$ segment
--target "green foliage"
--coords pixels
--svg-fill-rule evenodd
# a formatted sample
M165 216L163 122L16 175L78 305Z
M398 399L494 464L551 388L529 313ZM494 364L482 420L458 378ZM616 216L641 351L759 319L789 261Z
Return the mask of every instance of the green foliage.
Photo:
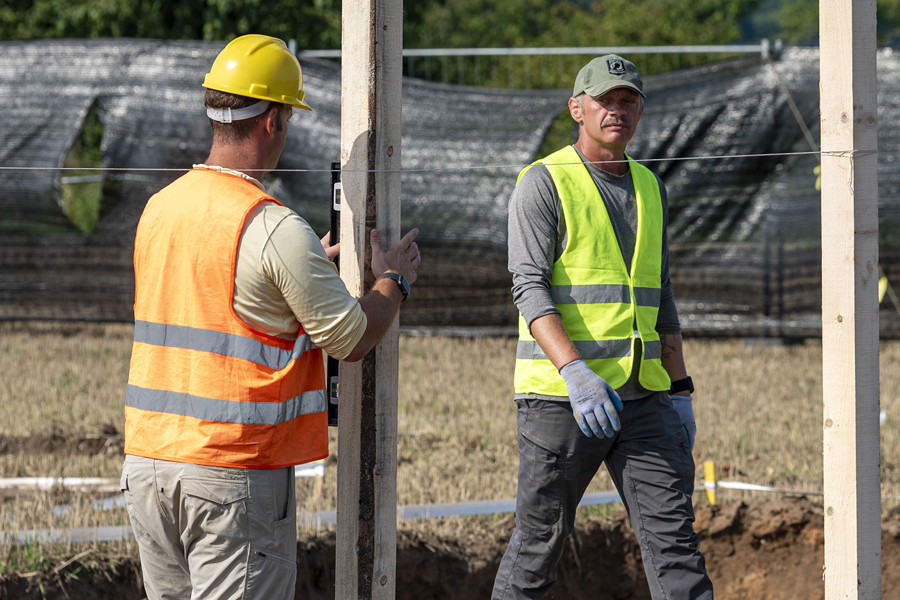
M405 47L533 47L698 44L725 44L736 41L740 38L739 16L757 4L759 0L596 0L592 2L560 0L432 0L426 4L420 4L413 20L406 19L404 34ZM463 84L518 88L565 88L571 85L577 71L591 57L585 56L542 56L451 58L420 58L407 63L407 74L432 80ZM631 56L643 74L652 74L719 59L720 56L653 56Z
M540 159L545 157L557 150L575 142L575 123L572 119L567 106L554 120L538 151L536 158Z
M768 35L774 38L781 38L790 44L816 44L819 31L819 0L767 0L761 4L757 13L749 15L749 21L757 21L757 25L764 24ZM882 45L896 44L900 39L900 0L877 0L877 21L878 43Z
M96 176L100 171L92 170L102 165L101 145L103 133L103 127L100 121L98 105L94 103L88 111L80 132L69 151L62 166L69 168L84 168L84 171L64 171L63 176ZM61 204L63 212L78 229L85 233L90 233L94 228L99 218L102 199L102 182L80 182L78 183L66 183L61 185Z
M819 25L818 18L818 0L790 0L781 7L778 14L778 22L782 29L782 36L789 44L808 43L814 41L818 34Z
M619 502L580 506L576 514L576 522L582 523L587 520L593 518L611 518L616 514L617 510L621 509L623 505Z
M818 0L503 0L404 0L404 46L411 48L434 47L486 47L703 44L724 44L741 39L740 21L765 20L767 33L793 43L814 43L818 30ZM6 0L0 4L0 40L78 37L125 37L162 39L229 40L249 32L273 35L285 39L296 38L301 49L339 48L341 32L341 0ZM900 37L900 0L877 0L879 37L884 44Z
M0 564L0 574L27 573L33 573L46 571L50 565L50 558L46 552L44 546L37 543L30 543L15 547L15 548L9 552L6 562Z
M406 0L404 4L404 34L406 47L491 47L640 44L726 43L738 39L737 17L759 0L597 0L593 3L555 0ZM0 40L75 37L120 37L174 39L227 40L252 31L297 40L300 48L338 48L340 43L340 0L7 0L0 9Z
M405 31L406 45L412 47L479 47L564 46L698 44L727 43L739 39L738 17L748 8L756 4L758 0L600 0L591 3L581 3L564 0L507 0L503 2L492 0L434 0L421 12L421 25Z
M119 37L197 40L229 40L246 33L262 33L287 39L296 38L301 48L335 48L340 46L340 0L15 0L8 0L0 10L0 39L6 40L74 37Z
M900 43L900 0L877 0L878 36L878 43L882 45L895 45Z
M896 30L900 27L900 0L877 0L877 11L879 19L879 25L884 25L886 30L895 29L894 34L897 34Z
M95 102L89 109L85 117L80 133L72 149L77 151L78 157L73 157L73 161L80 163L71 165L72 166L99 166L102 158L101 151L101 146L103 134L103 127L99 117L99 105Z

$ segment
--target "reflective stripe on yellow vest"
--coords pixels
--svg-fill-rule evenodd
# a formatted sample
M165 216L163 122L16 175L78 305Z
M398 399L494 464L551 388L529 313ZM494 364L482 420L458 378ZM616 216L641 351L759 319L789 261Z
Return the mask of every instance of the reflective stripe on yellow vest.
M126 400L125 453L152 458L213 466L277 469L327 457L327 425L323 356L300 327L296 341L283 340L257 331L242 321L233 310L234 279L238 244L247 214L262 201L275 201L254 185L236 176L195 168L150 199L139 222L135 242L135 334Z
M663 219L661 197L656 177L646 168L635 162L629 163L637 204L637 233L630 274L627 269L603 200L595 183L574 147L569 146L535 163L546 165L560 199L568 237L564 251L553 267L550 294L560 312L563 324L576 349L591 369L617 389L625 384L632 371L636 340L642 341L642 358L638 377L643 388L656 391L670 389L670 380L661 363L661 345L655 328L660 301ZM568 396L564 381L532 336L520 313L515 378L515 393L554 396Z

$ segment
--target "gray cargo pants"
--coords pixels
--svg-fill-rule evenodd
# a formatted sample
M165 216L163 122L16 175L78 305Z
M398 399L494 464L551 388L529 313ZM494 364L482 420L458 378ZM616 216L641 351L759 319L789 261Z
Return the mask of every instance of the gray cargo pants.
M578 428L569 403L527 399L518 401L517 421L520 459L516 513L516 527L500 565L491 600L538 599L545 595L557 578L557 564L562 554L565 541L574 528L576 507L600 465L604 462L624 503L639 543L652 598L656 600L713 600L712 584L706 572L704 559L697 549L698 536L694 533L692 503L694 464L685 431L667 393L659 392L642 399L626 401L620 415L622 426L614 438L587 438ZM610 572L608 576L613 579L618 573Z
M125 460L121 484L133 530L138 541L145 590L149 600L285 600L294 599L296 576L296 501L293 468L255 469L212 467L150 459L128 455Z

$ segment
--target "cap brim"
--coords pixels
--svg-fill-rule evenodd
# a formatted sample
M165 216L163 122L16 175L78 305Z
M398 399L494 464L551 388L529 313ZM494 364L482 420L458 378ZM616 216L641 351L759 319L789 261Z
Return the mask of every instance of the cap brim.
M632 83L624 81L607 81L584 90L584 93L596 98L613 89L622 88L628 88L633 90L640 94L644 99L646 96L642 90Z

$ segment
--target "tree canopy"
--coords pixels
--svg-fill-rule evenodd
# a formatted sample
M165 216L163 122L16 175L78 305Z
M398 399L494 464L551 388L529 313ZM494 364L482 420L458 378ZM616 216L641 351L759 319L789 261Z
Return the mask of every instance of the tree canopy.
M579 46L643 45L729 43L741 37L737 19L745 9L757 4L757 0L597 0L593 2L574 2L555 0L515 0L500 2L493 0L446 0L431 2L422 12L421 22L404 33L412 47Z
M7 0L0 8L0 39L11 40L47 38L77 38L118 37L193 40L229 40L247 33L263 33L286 39L296 38L301 48L331 48L340 46L340 0Z
M748 21L764 22L765 35L784 38L788 43L815 43L818 32L818 0L404 0L404 46L410 48L433 47L487 47L705 44L730 43L748 37ZM301 49L339 48L341 32L341 0L5 0L0 7L0 40L114 37L223 41L251 32L296 39ZM880 42L890 43L900 39L900 0L877 0Z

